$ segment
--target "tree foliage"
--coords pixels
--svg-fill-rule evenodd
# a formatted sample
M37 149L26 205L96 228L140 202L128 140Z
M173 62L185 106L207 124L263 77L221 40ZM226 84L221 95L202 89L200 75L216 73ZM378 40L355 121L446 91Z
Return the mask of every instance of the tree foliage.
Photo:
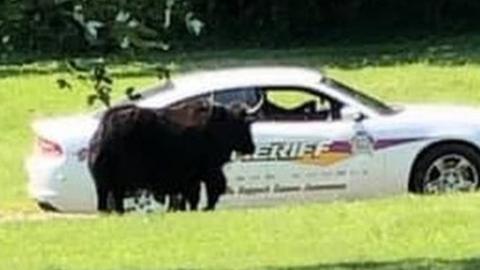
M170 39L172 30L188 32L189 24L184 20L193 13L187 13L188 7L184 0L148 0L142 1L112 0L0 0L0 44L5 47L9 46L10 50L26 51L57 52L71 53L92 51L109 52L121 49L145 48L159 50L169 49L166 40ZM175 21L181 22L186 25L177 29L172 29Z
M226 1L212 0L16 0L0 0L0 46L3 52L14 51L34 51L58 53L112 51L129 48L145 47L152 50L163 50L171 46L193 46L250 44L259 45L273 45L324 40L334 37L352 38L355 34L364 37L412 32L431 33L452 33L475 29L480 26L480 2L475 0L307 0L300 1L288 0L232 0ZM202 30L206 30L200 40L195 35Z
M100 9L89 9L84 7L87 1L62 0L64 1L54 3L57 10L52 11L57 17L65 19L63 23L69 23L75 26L79 40L83 42L83 46L89 48L97 48L102 57L95 60L76 60L72 58L64 64L70 74L70 78L60 78L56 81L61 90L72 90L72 79L87 84L88 89L92 90L87 96L87 104L91 106L98 102L107 107L111 107L111 96L114 89L112 77L109 73L105 59L106 54L117 49L123 49L146 50L150 49L169 50L169 44L166 39L172 26L174 8L177 1L173 0L166 0L163 6L159 6L159 10L164 12L162 29L154 29L136 15L138 6L131 5L131 2L121 1L104 0ZM170 67L159 64L155 69L155 75L161 79L170 77ZM124 92L128 99L133 100L140 98L140 94L135 93L135 87L128 87ZM195 20L192 11L184 14L186 29L196 26L192 24ZM197 26L194 33L198 35L202 30ZM149 9L154 8L155 3L153 0Z
M477 15L480 11L480 2L475 0L326 0L322 1L314 0L297 1L293 0L264 0L260 1L250 0L235 0L229 1L209 0L207 1L194 1L195 10L204 18L209 30L208 34L223 42L229 41L233 44L237 44L242 41L264 45L273 45L281 43L324 40L338 36L348 40L353 35L367 37L371 35L386 35L416 32L423 33L451 33L475 29L480 26L480 19Z

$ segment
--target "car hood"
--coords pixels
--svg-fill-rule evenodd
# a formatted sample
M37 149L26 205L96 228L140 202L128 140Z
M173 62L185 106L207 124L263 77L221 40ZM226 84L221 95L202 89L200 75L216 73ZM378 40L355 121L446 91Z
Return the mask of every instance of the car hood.
M456 139L472 135L480 135L480 110L474 107L447 105L416 105L407 104L399 106L399 112L393 115L382 117L379 119L365 122L368 128L380 136L397 137L401 138L412 137L438 137Z
M392 117L396 120L401 121L416 122L443 123L449 125L457 123L468 124L480 124L480 108L468 106L444 105L429 105L411 104L401 105L402 110L397 114Z

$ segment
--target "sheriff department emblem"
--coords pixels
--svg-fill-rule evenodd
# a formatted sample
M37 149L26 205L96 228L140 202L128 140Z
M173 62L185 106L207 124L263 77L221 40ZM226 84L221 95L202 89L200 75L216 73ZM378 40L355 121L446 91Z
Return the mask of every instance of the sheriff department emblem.
M350 142L352 147L351 148L352 154L356 155L357 154L367 154L372 155L374 152L374 146L375 142L372 136L365 131L361 130L356 132L356 133L353 137Z

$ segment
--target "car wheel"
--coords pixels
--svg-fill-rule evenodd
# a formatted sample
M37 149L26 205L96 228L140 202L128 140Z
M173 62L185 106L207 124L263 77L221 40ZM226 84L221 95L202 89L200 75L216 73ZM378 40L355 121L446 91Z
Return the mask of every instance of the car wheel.
M412 188L414 192L428 194L437 194L455 192L470 192L475 190L479 187L480 157L478 153L471 147L461 144L447 144L440 145L429 150L419 158L413 169Z
M129 212L146 213L151 213L163 210L163 205L159 204L155 199L153 194L149 192L144 190L139 190L141 191L136 192L129 197L124 200L125 209Z

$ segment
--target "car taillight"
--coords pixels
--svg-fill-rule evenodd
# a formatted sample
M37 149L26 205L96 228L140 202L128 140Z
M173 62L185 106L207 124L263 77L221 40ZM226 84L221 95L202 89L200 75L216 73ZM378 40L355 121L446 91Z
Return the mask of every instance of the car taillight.
M54 142L38 136L37 140L36 147L39 154L52 157L57 157L62 155L63 151L60 145Z

